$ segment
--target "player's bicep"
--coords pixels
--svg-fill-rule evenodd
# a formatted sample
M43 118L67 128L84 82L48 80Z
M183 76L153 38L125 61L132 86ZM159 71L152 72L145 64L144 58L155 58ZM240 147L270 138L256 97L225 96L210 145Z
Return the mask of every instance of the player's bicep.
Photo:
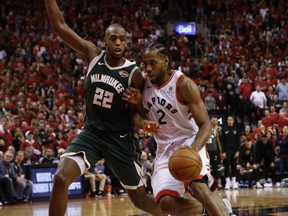
M209 119L207 111L205 104L204 104L202 100L200 103L200 101L196 103L191 103L189 106L190 111L193 115L193 117L199 127L202 123L206 122L207 119Z
M144 77L139 69L136 69L132 75L131 79L131 83L130 86L138 89L142 91L144 85L144 81L145 81Z
M201 97L199 89L195 83L190 79L185 77L184 76L178 87L180 98L183 102L187 104L192 115L197 124L199 125L203 123L209 118L208 115L206 107Z
M138 68L135 72L134 70L133 76L132 74L131 84L130 86L132 87L140 90L140 92L142 92L145 80L145 79L140 70ZM134 105L130 104L130 106L132 105L134 107L134 111L135 111L135 107L137 111L143 115L143 112L144 114L141 98L138 103L135 105Z

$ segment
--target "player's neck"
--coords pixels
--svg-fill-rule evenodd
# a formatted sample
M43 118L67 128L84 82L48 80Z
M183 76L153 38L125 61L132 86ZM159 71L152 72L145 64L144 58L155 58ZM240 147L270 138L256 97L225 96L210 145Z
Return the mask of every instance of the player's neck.
M124 65L125 61L125 59L123 58L118 59L112 58L106 55L105 60L106 63L111 67L116 67Z

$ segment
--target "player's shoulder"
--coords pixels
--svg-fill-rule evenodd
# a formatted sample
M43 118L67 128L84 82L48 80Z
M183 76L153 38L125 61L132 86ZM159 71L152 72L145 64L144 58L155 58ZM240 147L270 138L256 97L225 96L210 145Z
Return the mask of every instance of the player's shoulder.
M126 67L133 66L137 66L138 69L138 67L136 61L134 59L130 59L124 58L125 61L123 66Z
M177 85L181 90L181 88L188 89L186 88L190 89L192 88L194 90L198 89L198 88L195 82L190 78L180 71L179 72L181 73L176 73L178 77L177 78Z

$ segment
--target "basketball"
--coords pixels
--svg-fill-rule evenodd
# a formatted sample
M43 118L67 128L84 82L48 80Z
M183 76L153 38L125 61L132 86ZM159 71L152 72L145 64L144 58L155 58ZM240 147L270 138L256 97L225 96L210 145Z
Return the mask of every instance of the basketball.
M168 165L169 170L172 176L176 179L183 182L195 180L199 175L202 169L202 161L200 156L196 150L187 147L185 148L180 148L173 153L169 160Z

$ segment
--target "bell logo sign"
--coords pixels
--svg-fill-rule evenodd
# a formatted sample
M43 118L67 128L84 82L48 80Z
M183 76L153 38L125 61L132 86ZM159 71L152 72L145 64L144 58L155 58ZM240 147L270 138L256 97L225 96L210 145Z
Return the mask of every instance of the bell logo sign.
M195 35L196 33L196 26L194 22L190 22L192 23L181 23L175 24L175 30L178 34L187 35Z

